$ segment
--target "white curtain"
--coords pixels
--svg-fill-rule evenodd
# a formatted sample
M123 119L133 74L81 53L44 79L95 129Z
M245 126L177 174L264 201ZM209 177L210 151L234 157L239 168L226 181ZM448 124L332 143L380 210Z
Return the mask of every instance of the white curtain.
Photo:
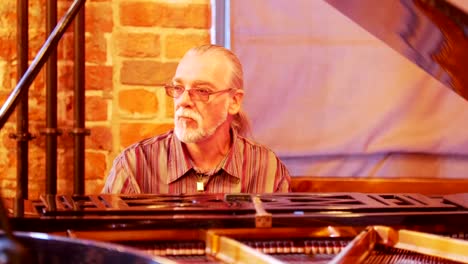
M294 176L423 177L468 178L468 102L456 94L408 60L377 39L322 0L236 0L231 2L231 47L239 56L244 66L245 88L246 92L244 107L253 124L253 136L255 140L269 147L279 155Z

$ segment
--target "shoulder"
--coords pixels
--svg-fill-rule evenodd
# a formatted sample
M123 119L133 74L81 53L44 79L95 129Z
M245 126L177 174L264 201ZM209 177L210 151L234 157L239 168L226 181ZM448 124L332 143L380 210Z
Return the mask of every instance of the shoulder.
M237 154L243 156L243 162L246 163L250 170L256 172L253 174L255 179L263 178L268 179L263 182L268 183L260 192L274 192L279 191L286 192L289 190L290 176L289 172L285 165L275 153L268 147L252 140L241 136L237 136L237 141L242 154ZM271 186L267 185L271 183Z
M237 144L241 145L245 152L246 151L252 153L250 154L269 155L273 156L278 159L277 155L270 148L251 139L243 137L244 136L237 135Z
M134 143L131 145L127 147L120 153L119 157L122 157L130 155L137 152L146 152L151 150L151 149L163 147L164 148L168 146L173 139L173 132L172 130L163 134L144 139Z

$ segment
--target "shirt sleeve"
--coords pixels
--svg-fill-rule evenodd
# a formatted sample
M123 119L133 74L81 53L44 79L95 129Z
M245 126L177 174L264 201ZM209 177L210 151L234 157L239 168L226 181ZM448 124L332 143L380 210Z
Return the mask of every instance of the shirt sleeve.
M112 167L107 177L102 193L117 194L134 194L141 193L139 186L136 181L134 168L135 168L135 154L129 151L124 151L115 159Z
M275 192L282 193L287 193L291 191L290 186L291 178L289 172L284 164L277 157L277 164L278 162L277 169L277 174L276 179L279 179L277 185L275 189Z

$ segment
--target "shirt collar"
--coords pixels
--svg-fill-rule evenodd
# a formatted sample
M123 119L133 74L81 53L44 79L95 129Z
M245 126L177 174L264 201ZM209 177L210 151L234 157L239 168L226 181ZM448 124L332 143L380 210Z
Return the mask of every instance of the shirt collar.
M168 184L173 182L184 176L189 170L193 169L193 166L190 161L190 157L185 147L183 142L178 139L173 131L168 148L168 157L167 176ZM233 136L233 141L231 149L230 149L226 160L221 168L225 171L231 176L236 178L240 178L242 165L243 142L240 137L235 130L231 129L231 132Z

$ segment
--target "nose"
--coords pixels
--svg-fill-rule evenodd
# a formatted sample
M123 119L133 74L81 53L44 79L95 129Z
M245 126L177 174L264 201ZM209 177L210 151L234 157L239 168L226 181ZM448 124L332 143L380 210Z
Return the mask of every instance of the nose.
M193 102L187 89L177 98L175 98L175 104L177 108L179 106L184 107L188 107L193 106Z

